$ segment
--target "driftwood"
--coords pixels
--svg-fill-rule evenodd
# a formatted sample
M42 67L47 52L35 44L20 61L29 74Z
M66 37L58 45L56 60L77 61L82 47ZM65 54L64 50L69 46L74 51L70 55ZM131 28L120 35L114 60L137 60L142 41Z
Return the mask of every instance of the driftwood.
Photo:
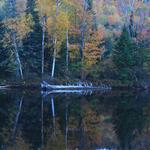
M103 84L102 84L98 86L93 86L92 83L88 84L90 83L85 83L79 82L75 84L60 85L53 85L46 83L48 82L43 81L41 84L41 88L46 91L49 90L92 90L96 89L101 90L111 90L111 86L110 86Z

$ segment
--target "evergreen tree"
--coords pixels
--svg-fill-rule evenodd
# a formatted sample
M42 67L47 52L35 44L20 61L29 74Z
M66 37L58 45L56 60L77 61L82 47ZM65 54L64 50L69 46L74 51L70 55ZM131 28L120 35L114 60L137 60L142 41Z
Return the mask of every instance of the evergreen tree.
M6 62L7 55L5 50L4 52L3 46L3 42L2 41L4 33L3 31L4 31L3 25L1 21L0 24L0 72L4 72L4 74L6 74L5 70L7 69L6 65L7 61ZM2 73L1 76L2 78Z
M122 33L115 46L115 50L113 52L113 61L118 70L119 76L120 74L121 79L126 79L128 80L131 76L130 77L131 73L130 71L134 68L133 67L137 65L136 62L136 48L135 44L131 38L129 34L129 33L125 27L124 26Z
M27 14L31 14L33 18L34 25L33 27L33 31L29 33L28 38L24 39L23 46L24 44L24 56L23 56L25 63L26 70L26 74L28 74L30 72L38 73L40 77L41 56L41 40L42 30L40 25L39 18L37 12L35 8L36 2L35 0L28 0L27 3L27 8L26 12Z

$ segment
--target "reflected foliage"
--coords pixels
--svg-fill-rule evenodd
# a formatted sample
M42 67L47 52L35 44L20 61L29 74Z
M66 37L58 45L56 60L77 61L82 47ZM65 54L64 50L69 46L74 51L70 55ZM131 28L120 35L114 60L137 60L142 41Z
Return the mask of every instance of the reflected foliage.
M149 140L150 134L150 108L149 93L143 92L135 93L137 92L121 91L113 91L109 93L94 93L91 95L84 96L75 94L59 94L50 95L44 98L41 97L40 92L36 91L31 92L27 91L12 91L2 92L1 90L0 97L1 101L0 102L0 150L8 149L9 150L32 150L37 149L50 150L48 149L56 150L73 149L86 150L100 148L108 148L126 150L142 149L145 150L150 146ZM23 100L22 107L19 106L22 96ZM52 105L51 97L55 98ZM17 116L18 120L16 121Z

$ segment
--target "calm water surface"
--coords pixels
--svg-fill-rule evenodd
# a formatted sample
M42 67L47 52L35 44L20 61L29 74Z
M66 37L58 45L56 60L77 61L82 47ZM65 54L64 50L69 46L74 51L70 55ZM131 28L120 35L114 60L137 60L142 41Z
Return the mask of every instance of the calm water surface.
M65 93L50 94L46 96L42 96L40 91L21 91L0 91L0 150L105 150L150 150L150 92L117 91L101 93L101 92L73 94Z

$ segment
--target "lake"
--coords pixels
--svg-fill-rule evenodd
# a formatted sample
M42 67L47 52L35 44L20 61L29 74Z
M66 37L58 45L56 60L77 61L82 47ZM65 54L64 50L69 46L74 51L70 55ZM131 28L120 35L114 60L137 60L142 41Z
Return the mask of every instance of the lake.
M47 93L45 94L40 91L5 90L0 92L0 150L150 150L150 93L147 91L142 92L128 91L98 91L94 92L88 91L76 93Z

